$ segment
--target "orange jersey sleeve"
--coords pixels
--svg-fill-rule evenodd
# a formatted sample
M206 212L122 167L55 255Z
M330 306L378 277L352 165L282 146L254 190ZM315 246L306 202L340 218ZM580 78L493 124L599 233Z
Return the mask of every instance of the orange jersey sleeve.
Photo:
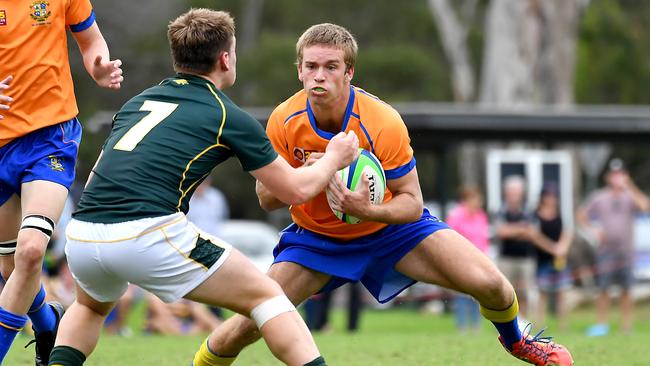
M68 5L66 13L66 25L70 26L72 31L75 31L74 27L83 27L84 23L90 21L90 16L92 12L92 7L91 3L87 0L68 0ZM88 26L93 24L91 22ZM94 16L92 19L94 20Z
M352 87L348 106L341 131L354 131L359 137L361 147L374 153L380 161L386 173L387 179L396 179L408 173L415 165L407 129L400 116L392 107L360 89ZM267 125L267 133L276 151L294 167L298 168L304 164L312 152L324 152L329 140L336 134L318 129L304 90L300 91L281 104L272 112ZM374 233L384 228L387 224L372 222L364 222L357 224L348 224L341 221L333 214L327 202L325 191L304 204L290 206L292 218L295 223L311 231L342 240L349 240ZM387 201L393 197L388 188L383 199Z
M0 30L0 79L13 74L14 79L6 94L14 99L8 111L4 112L5 119L0 124L0 147L14 139L41 128L66 121L78 115L68 57L66 28L76 32L85 30L94 23L94 14L89 0L17 0L0 2Z

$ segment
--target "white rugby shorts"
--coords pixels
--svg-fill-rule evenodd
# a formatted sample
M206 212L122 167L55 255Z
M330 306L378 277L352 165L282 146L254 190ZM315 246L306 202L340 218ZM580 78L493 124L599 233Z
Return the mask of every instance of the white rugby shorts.
M111 224L93 223L72 219L67 227L66 234L67 239L66 252L69 267L75 280L85 292L99 302L114 302L126 291L128 283L132 283L156 295L166 302L173 302L183 297L207 279L225 262L231 251L231 246L222 240L204 232L188 221L183 212L170 215Z

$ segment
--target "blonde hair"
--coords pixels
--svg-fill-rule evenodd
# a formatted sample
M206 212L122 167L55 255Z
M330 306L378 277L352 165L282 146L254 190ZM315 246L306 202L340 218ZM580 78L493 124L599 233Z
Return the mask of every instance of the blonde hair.
M335 24L327 23L322 23L310 27L301 35L296 44L297 64L300 65L302 61L304 48L314 45L324 45L340 49L344 51L344 59L347 69L355 66L358 50L357 42L349 31L343 27Z
M220 52L229 50L235 34L235 25L234 20L228 12L214 10L202 8L194 8L181 15L168 24L168 35L175 71L183 70L200 73L210 73L215 66Z

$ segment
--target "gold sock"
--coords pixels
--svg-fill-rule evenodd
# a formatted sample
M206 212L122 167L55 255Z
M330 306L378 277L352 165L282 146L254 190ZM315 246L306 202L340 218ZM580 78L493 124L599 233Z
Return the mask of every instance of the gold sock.
M502 323L506 323L514 320L517 316L519 308L517 297L515 292L513 302L508 308L501 310L495 310L483 307L481 304L480 311L483 316L487 319L493 322Z
M209 349L208 345L208 339L206 339L201 345L199 349L196 353L193 362L193 366L229 366L236 360L236 356L229 357L225 357L219 356L214 353Z

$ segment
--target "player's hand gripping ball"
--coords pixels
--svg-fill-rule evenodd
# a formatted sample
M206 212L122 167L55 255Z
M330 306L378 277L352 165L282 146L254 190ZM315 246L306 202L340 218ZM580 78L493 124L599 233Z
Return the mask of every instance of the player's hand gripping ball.
M380 162L375 155L368 151L360 148L360 152L359 157L347 167L338 171L337 174L341 180L349 190L356 191L362 187L362 175L366 175L369 181L370 201L373 204L382 204L386 187L386 181L385 174ZM328 188L326 192L328 203L334 214L341 220L350 224L356 224L362 221L354 216L348 215L332 208L332 196Z

